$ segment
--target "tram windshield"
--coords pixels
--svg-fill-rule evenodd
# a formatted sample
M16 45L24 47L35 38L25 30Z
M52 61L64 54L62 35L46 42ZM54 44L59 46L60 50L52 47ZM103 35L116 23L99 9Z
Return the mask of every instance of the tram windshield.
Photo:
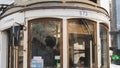
M31 51L30 56L31 54L31 62L30 67L32 68L36 67L34 68L53 68L60 67L60 43L61 45L60 41L61 37L60 20L42 19L43 20L35 21L32 23L31 24L31 33L30 38L31 36L31 44L30 42L31 46L30 47Z

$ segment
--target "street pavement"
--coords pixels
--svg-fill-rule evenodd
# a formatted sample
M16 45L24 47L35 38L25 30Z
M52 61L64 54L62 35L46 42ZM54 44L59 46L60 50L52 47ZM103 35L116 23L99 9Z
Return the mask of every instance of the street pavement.
M110 68L120 68L120 65L112 64L110 64Z

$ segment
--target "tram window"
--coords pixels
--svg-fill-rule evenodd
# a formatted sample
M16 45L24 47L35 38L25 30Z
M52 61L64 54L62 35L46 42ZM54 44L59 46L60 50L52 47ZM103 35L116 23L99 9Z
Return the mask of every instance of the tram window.
M107 52L108 54L107 47L108 49L108 45L107 41L108 43L107 39L108 41L107 37L108 39L107 34L107 28L106 30L105 26L101 25L100 27L100 31L101 45L101 67L104 68L108 68L108 57Z
M68 21L68 37L69 37L68 39L69 43L68 41L69 47L69 66L70 68L83 67L89 68L91 64L94 64L94 60L95 60L94 57L95 53L94 55L94 46L90 47L90 40L92 40L88 37L91 37L91 34L88 33L92 31L93 33L94 27L94 26L91 22L93 21L89 21L84 19L71 19L69 20ZM92 53L90 57L90 51L91 49L89 48L92 48ZM85 28L87 27L89 26L89 28ZM91 57L92 59L92 61L90 59ZM91 63L89 62L91 61L92 63Z
M14 27L16 28L16 31L20 31L20 34L16 36L16 37L18 36L19 37L19 40L17 40L17 42L15 41L16 43L15 43L15 46L14 46L16 50L14 51L13 45L12 42L13 40L12 40L12 36L13 34L12 34L12 28L11 28L7 30L7 33L8 33L8 44L10 44L8 45L8 68L13 68L13 67L15 65L16 67L18 67L18 68L23 68L23 31L22 28L20 27L20 30L19 29L17 30L17 28L19 28L19 26ZM14 64L14 62L17 62Z
M18 68L23 68L23 45L24 43L23 38L24 38L23 34L23 30L21 30L20 33L20 46L18 46Z
M61 39L60 41L61 37L61 30L60 25L61 21L59 20L53 20L49 19L45 20L44 19L31 23L31 29L30 27L31 31L31 49L30 47L31 51L30 49L31 53L30 51L31 59L31 68L33 68L34 65L37 65L37 64L38 63L33 61L41 60L41 65L38 65L39 66L37 67L42 67L46 68L49 67L53 68L60 67L61 62L60 59L61 61L60 56L61 56L60 53L60 48L61 42L60 44Z

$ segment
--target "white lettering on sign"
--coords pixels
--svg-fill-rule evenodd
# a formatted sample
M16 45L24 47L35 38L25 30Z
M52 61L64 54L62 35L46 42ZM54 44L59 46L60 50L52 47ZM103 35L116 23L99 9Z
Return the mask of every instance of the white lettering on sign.
M81 16L87 16L88 15L87 11L83 10L81 10L80 13Z

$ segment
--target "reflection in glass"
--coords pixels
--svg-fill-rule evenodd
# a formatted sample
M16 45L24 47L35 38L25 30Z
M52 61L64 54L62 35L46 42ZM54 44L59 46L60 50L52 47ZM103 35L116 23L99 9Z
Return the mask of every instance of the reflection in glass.
M92 36L90 32L93 32L93 24L87 22L91 22L92 21L88 21L84 19L72 19L67 21L69 22L68 25L68 31L69 35L68 33L69 41L69 67L72 68L77 68L84 67L82 68L86 67L89 68L90 66L90 57L91 57L93 58L92 62L94 63L94 50L92 50L92 56L90 56L90 40L94 39L90 37L92 37ZM92 48L94 49L94 45Z
M104 28L106 27L100 26L100 32L101 44L101 67L104 68L108 68L107 61L107 46L108 48L107 39L107 30Z
M18 46L18 68L23 68L23 42L24 44L23 40L24 36L23 35L23 30L21 30L20 33L20 46Z
M40 63L38 66L38 68L43 66L45 68L49 67L54 68L60 67L60 37L61 39L60 35L61 37L60 32L60 21L58 20L53 20L49 19L45 20L46 19L41 19L38 21L32 22L31 25L31 54L30 52L31 58L31 68L33 68L36 64L37 66L37 62L32 62L38 60L42 60L42 62L40 62ZM41 64L41 66L39 66L40 65Z

